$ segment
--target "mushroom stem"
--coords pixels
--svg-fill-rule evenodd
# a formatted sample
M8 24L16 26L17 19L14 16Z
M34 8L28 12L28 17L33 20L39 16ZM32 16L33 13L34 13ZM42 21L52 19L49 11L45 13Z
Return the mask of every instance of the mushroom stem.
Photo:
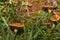
M48 9L48 12L51 13L53 11L50 9Z
M14 29L14 31L16 34L18 30L16 29Z

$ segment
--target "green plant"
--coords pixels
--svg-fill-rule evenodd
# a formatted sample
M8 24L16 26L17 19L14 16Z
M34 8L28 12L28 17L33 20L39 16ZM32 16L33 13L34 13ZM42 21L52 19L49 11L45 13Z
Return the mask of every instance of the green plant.
M45 20L49 20L50 21L49 19L52 15L52 13L46 12L45 11L41 9L40 12L41 10L40 14L37 10L37 13L35 10L34 15L35 16L24 16L23 18L21 14L20 16L20 13L22 14L23 11L23 14L24 12L23 10L22 13L20 8L19 14L18 12L17 14L16 12L16 8L17 9L15 4L14 4L12 0L6 1L4 1L0 0L0 40L59 40L60 38L60 27L56 25L55 25L52 21L50 25L46 25L44 24ZM15 33L12 31L11 30L8 24L11 22L20 22L24 23L24 27L23 28L24 32L20 35L17 35L17 33ZM18 4L21 4L18 6L22 6L20 7L27 5L24 1ZM60 5L59 1L60 2L59 0L57 1L58 3L58 5ZM56 22L60 23L60 19L59 21ZM41 0L36 0L38 2Z

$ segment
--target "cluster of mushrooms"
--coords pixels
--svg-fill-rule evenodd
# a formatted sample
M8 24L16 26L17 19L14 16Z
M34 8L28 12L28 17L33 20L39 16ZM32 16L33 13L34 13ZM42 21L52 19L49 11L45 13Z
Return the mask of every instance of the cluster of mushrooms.
M43 7L41 8L45 9L49 10L47 11L53 13L53 16L49 19L54 22L60 19L60 16L58 15L60 12L56 11L57 7L56 1L54 0L47 0L48 3L49 1L54 5L42 5ZM14 23L9 23L9 26L13 28L15 33L16 32L17 32L19 28L23 28L24 26L24 24L20 23L16 23L18 22ZM33 6L31 5L29 4L29 6ZM46 0L44 0L44 1L45 1ZM48 24L49 24L49 23L48 22Z

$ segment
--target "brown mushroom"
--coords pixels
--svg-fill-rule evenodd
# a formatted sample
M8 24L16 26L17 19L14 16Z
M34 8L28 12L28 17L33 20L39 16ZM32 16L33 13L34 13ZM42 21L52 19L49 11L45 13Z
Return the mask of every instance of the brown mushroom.
M60 12L57 12L53 11L53 15L54 14L50 19L52 21L56 21L60 19L60 16L57 14Z
M60 19L60 17L55 15L54 15L49 19L52 21L56 21Z
M58 6L55 6L43 5L43 8L52 9L56 8Z
M60 12L56 11L58 10L53 10L53 14L56 15L60 14Z
M43 5L43 9L47 9L48 12L52 12L53 10L51 9L56 9L57 7L58 6L53 6L47 5Z
M14 29L14 32L17 32L19 28L23 28L24 24L20 23L10 23L9 26Z

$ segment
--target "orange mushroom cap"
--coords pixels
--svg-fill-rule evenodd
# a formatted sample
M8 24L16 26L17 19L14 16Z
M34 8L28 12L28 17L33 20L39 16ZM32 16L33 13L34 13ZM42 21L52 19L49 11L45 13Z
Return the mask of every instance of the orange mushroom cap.
M54 15L49 19L52 21L56 21L60 19L60 16L57 14L60 13L54 10L53 13Z
M43 4L43 8L45 8L49 9L54 8L52 9L56 8L56 6L44 5Z
M20 23L11 23L8 25L14 27L19 28L24 26L24 24Z
M60 19L60 16L56 15L54 15L49 19L52 21L56 21Z

